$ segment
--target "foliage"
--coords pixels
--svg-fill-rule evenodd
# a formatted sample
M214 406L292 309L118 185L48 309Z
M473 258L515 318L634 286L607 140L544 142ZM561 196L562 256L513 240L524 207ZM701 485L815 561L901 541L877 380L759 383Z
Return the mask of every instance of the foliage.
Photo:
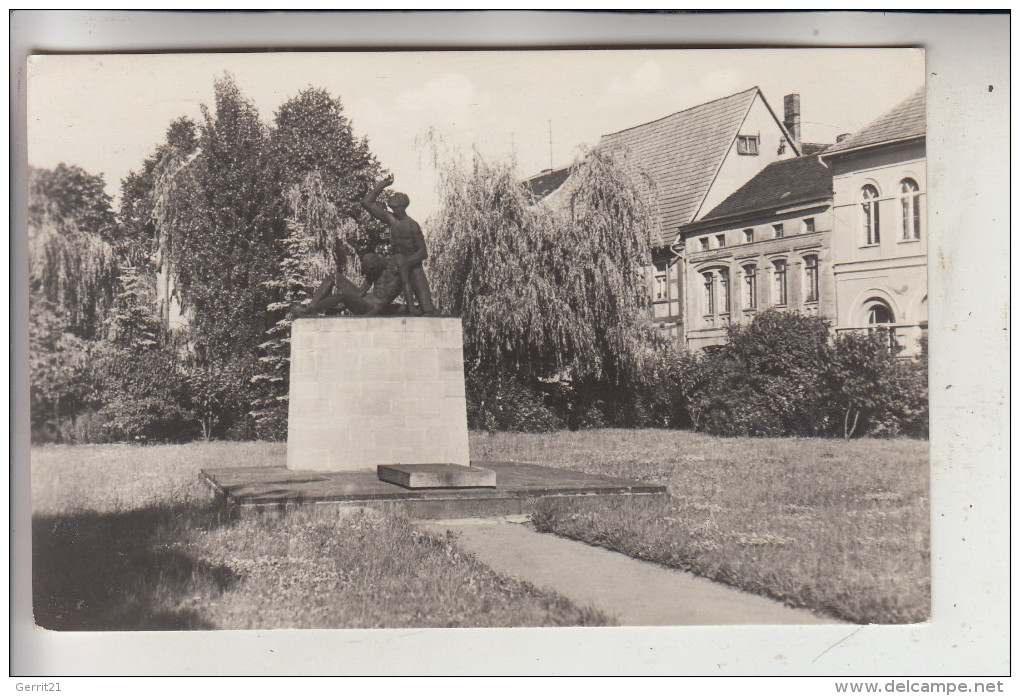
M290 319L286 312L292 304L308 299L316 287L334 268L336 244L345 261L340 271L349 278L358 275L357 250L374 249L383 238L381 225L367 216L359 202L366 188L378 177L379 167L364 141L356 141L340 102L321 89L308 89L280 106L268 138L267 157L273 173L271 178L280 191L274 200L273 223L279 243L277 272L266 277L262 285L266 298L267 329L257 347L258 363L251 381L255 395L250 414L258 436L276 440L285 436L287 415Z
M32 302L46 301L57 307L67 320L69 330L84 338L91 338L95 333L112 298L118 265L113 248L98 232L91 231L72 216L60 218L51 214L59 211L60 206L53 204L50 211L37 216L31 216L28 227L29 255L29 293ZM46 207L45 201L36 201L37 207Z
M696 380L686 386L691 417L696 427L710 433L733 436L834 435L848 438L859 434L888 435L907 433L923 437L927 432L926 362L897 359L890 350L884 334L843 333L831 340L827 325L820 319L789 312L770 310L760 313L749 325L731 327L727 344L697 359Z
M153 155L146 157L140 170L131 172L121 182L121 193L118 217L122 231L119 253L132 265L144 265L154 256L158 266L166 252L165 246L171 241L166 235L172 231L167 224L158 227L159 212L165 212L168 194L167 186L178 169L194 152L197 145L196 124L187 117L180 117L172 122L167 131L165 142L158 147ZM157 204L162 204L162 210L157 211Z
M490 431L548 432L563 428L565 423L555 407L549 404L547 395L541 391L523 383L519 380L498 373L489 373L482 370L474 370L466 376L467 410L469 428Z
M92 388L89 372L91 344L75 335L70 329L70 322L61 307L44 299L30 301L29 334L30 407L34 439L51 439L59 437L62 418L72 417L90 403Z
M117 237L117 228L110 197L105 193L105 183L101 175L93 175L76 166L60 163L54 170L29 166L28 179L28 221L30 227L41 227L49 220L65 221L76 229L86 232L108 242L112 242Z
M102 177L90 175L79 168L61 164L54 170L31 168L29 174L29 219L28 223L30 334L29 341L31 417L34 438L58 439L66 436L68 425L95 402L96 394L91 369L97 338L107 310L113 300L119 266L112 245L114 219L104 190Z
M106 339L98 348L94 369L102 404L96 415L107 441L154 441L187 439L193 431L181 406L183 388L178 369L179 358L174 346L168 343L155 307L152 275L130 266L122 269L119 281L119 290L108 321Z
M444 311L462 316L469 385L485 386L485 392L470 395L480 424L504 423L514 410L525 421L543 430L558 419L575 428L589 423L601 395L623 392L641 373L650 342L655 340L646 313L647 296L642 266L647 265L650 224L647 188L621 163L597 148L577 161L564 188L564 205L556 207L535 204L520 184L510 162L488 162L476 153L469 164L454 156L440 161L440 207L430 223L433 254L430 269L438 304ZM499 412L482 413L500 403ZM494 383L488 376L500 375Z
M307 180L310 175L317 179L319 190L310 200L316 200L329 206L319 205L318 210L326 213L326 217L314 219L315 207L308 204L308 219L301 218L314 233L319 252L330 254L336 233L343 231L345 242L360 251L371 249L383 241L384 231L382 225L369 216L360 205L360 200L366 190L380 177L380 168L364 139L356 140L349 121L344 114L341 101L322 89L308 88L283 104L276 112L267 145L272 178L279 191L276 201L275 218L278 224L296 214L292 199L295 187L311 192ZM356 223L341 231L336 220L350 221Z
M216 105L215 116L207 111L199 140L200 153L189 163L185 163L173 177L176 196L171 195L159 221L172 227L173 237L168 252L182 292L193 310L192 347L203 362L212 363L253 357L254 349L264 328L266 300L262 284L272 274L275 260L273 232L269 212L271 190L264 173L266 132L253 105L243 97L231 78L225 77L215 83Z
M448 312L461 315L464 324L467 360L473 365L499 370L525 378L546 378L568 372L573 379L593 378L619 382L639 349L644 290L640 267L647 257L648 211L627 173L604 154L596 150L575 165L570 203L566 211L534 205L518 182L509 163L490 164L476 154L469 166L455 159L441 164L440 207L431 225L433 256L431 267L439 305Z

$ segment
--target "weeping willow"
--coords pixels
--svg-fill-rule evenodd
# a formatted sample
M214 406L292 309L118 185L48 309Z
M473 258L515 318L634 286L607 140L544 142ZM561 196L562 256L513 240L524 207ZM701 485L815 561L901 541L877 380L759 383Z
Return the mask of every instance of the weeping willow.
M113 247L96 234L80 229L70 222L47 217L29 227L29 279L32 301L45 300L62 309L68 320L70 330L79 336L92 337L112 302L118 276L118 263Z
M642 267L648 263L651 216L648 196L640 181L606 153L595 149L581 157L573 166L557 206L534 202L516 178L512 162L488 162L476 154L469 161L454 158L440 164L440 209L429 222L432 276L441 310L461 315L465 327L466 351L474 365L541 379L565 373L576 379L625 380L645 350L648 336L647 293Z

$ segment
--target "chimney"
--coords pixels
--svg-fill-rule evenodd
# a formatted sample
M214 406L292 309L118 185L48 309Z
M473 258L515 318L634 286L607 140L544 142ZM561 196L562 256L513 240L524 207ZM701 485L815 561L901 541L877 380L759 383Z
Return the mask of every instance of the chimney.
M849 133L841 133L843 134L839 134L836 138L836 143L842 142L848 138L849 138L851 134Z
M800 94L789 94L784 97L784 120L783 124L793 140L798 151L801 145L801 127Z

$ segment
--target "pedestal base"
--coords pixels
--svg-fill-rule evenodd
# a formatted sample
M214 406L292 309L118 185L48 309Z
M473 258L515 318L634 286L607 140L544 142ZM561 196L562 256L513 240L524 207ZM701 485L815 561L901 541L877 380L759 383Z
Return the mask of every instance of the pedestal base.
M496 476L494 471L480 467L445 464L413 464L409 465L381 465L376 468L379 480L410 489L459 488L474 488L485 487L494 488L496 484Z

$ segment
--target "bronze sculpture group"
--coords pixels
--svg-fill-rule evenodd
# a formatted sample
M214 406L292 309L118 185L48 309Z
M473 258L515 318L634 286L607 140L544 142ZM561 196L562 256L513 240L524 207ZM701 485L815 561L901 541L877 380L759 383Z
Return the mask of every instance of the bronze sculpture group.
M309 304L303 307L292 307L292 313L298 317L322 313L337 313L345 308L354 314L366 316L401 313L412 315L435 315L436 311L422 263L428 256L423 234L417 222L406 214L410 197L400 192L391 193L387 202L389 209L378 203L377 198L384 189L393 183L393 176L389 175L370 189L362 199L361 204L371 215L389 227L391 253L385 256L372 252L363 254L360 259L365 281L360 287L342 275L344 256L340 240L335 240L334 251L335 273L317 288ZM402 293L404 302L403 308L393 303Z

